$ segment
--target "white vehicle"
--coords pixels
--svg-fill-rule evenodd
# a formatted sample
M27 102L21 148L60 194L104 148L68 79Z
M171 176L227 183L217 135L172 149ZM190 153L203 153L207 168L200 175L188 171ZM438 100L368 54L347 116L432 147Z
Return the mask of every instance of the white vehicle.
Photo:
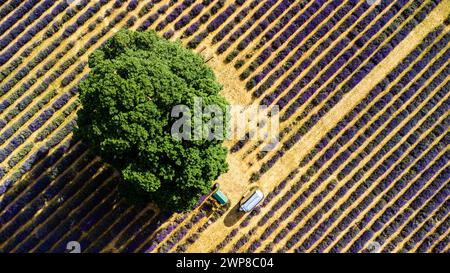
M256 188L244 195L243 199L241 200L239 209L240 211L249 212L264 199L264 195L260 189Z

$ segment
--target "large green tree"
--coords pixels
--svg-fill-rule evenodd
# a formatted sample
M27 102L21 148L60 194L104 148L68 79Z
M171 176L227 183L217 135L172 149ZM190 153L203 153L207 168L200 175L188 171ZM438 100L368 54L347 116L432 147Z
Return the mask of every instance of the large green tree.
M189 209L205 194L210 190L212 182L229 168L226 162L227 149L222 145L223 140L215 139L186 140L173 137L170 129L178 117L172 117L171 112L175 105L185 105L190 109L194 108L194 99L202 97L204 107L218 104L225 114L228 105L225 99L218 94L222 86L218 83L212 70L207 66L199 55L185 48L179 43L168 41L158 36L154 31L138 32L127 30L121 30L89 57L90 74L79 85L81 107L78 113L78 128L76 132L101 158L121 172L123 179L119 186L120 192L129 199L154 201L163 209L175 211L184 211ZM203 121L208 121L208 117L202 117Z

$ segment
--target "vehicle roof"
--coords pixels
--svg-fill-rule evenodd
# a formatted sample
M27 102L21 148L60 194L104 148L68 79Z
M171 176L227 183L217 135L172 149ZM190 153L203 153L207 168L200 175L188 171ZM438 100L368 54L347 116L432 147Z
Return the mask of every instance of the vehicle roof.
M248 200L244 202L241 206L241 207L244 211L248 211L252 209L262 200L264 196L262 192L258 189L248 198Z

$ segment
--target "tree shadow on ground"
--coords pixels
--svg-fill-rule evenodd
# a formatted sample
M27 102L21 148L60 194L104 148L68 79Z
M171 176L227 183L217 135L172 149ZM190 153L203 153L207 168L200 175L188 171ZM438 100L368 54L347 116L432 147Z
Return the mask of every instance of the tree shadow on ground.
M0 217L11 215L4 225L8 229L5 237L0 239L0 244L7 244L9 249L13 252L41 252L67 252L66 246L69 241L80 241L82 252L140 252L146 249L151 243L152 235L169 219L171 214L160 213L153 204L130 204L120 197L117 191L117 186L120 178L116 172L90 152L87 146L77 141L71 139L65 142L56 144L52 152L48 149L41 151L41 157L30 163L30 168L19 180L9 187L3 195L5 201L0 206ZM31 232L22 236L20 240L15 239L21 228L30 228ZM37 212L42 216L36 217Z

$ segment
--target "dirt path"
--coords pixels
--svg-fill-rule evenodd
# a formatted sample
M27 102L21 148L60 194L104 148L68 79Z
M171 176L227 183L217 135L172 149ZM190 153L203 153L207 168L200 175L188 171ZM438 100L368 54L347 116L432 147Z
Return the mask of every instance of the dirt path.
M334 190L327 194L320 203L299 222L298 227L302 226L311 216L315 214L317 210L321 209L324 204L337 192L340 187L348 182L351 177L369 161L372 156L378 152L379 148L383 147L385 143L389 141L403 125L407 123L414 114L411 114L408 119L403 120L401 124L394 130L369 154L342 180L337 182L337 184ZM303 207L308 203L312 203L316 195L321 192L337 173L338 173L358 154L365 148L370 141L376 137L377 133L374 133L367 141L354 152L352 157L349 157L333 175L328 180L327 178L328 183L324 182L314 192L300 207L295 210L296 212L289 216L290 217L283 222L288 222L293 219ZM401 141L394 147L380 160L356 183L348 191L346 195L340 198L332 208L337 208L348 199L357 187L378 168L378 166L400 146L403 141ZM335 210L330 210L308 231L299 243L306 239L322 221L326 219ZM358 200L362 200L371 190L373 188L369 188L365 193L360 196L348 210L354 207L360 203ZM282 245L299 229L295 228L281 241L280 245ZM339 223L342 217L340 217L328 228L331 229ZM381 127L376 131L380 132L391 121L389 120ZM373 187L377 186L384 176L382 176L371 186ZM280 229L269 236L269 240L277 235ZM408 135L408 136L420 126L418 124ZM406 151L403 156L397 161L399 162L407 155ZM382 197L382 193L375 198L376 200ZM417 107L416 112L420 111L420 107ZM327 235L328 234L323 234L322 239ZM347 215L345 212L341 216ZM365 215L363 212L360 216ZM421 104L424 105L426 101ZM400 108L397 113L401 111ZM406 136L402 138L405 140ZM385 176L388 172L386 170ZM395 182L390 185L393 186ZM347 229L342 232L343 234ZM313 182L315 179L311 179ZM426 119L425 117L422 122Z
M374 86L384 78L386 74L413 50L425 37L428 33L443 22L450 11L450 0L444 0L426 17L424 21L414 28L412 32L381 62L354 88L342 98L342 100L333 108L279 160L261 177L258 184L265 193L272 191L279 181L287 176L293 168L299 165L300 161L310 150L345 114L356 106L369 92ZM223 190L229 197L231 204L231 208L235 206L242 195L249 186L249 175L240 158L231 154L228 159L230 166L229 172L219 178L219 182ZM188 252L204 252L211 249L227 235L232 228L227 226L224 222L227 212L221 218L210 226L200 237L197 241L188 248ZM266 213L270 206L261 209L261 215ZM220 81L224 82L219 72L217 75ZM224 95L228 93L225 90Z

